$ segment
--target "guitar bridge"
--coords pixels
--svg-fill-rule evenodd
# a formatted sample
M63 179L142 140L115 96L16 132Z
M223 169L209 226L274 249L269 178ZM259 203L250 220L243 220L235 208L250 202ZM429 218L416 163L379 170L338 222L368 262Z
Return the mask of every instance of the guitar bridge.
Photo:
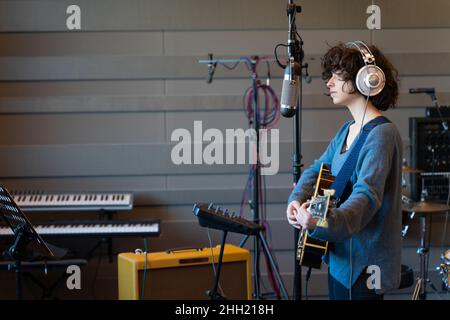
M325 219L321 219L317 222L317 226L320 227L324 228L328 228L328 221Z
M328 228L327 213L329 207L332 203L335 190L331 189L330 188L335 179L335 177L331 175L331 169L323 162L316 182L314 195L307 210L309 211L312 217L318 219L317 225L324 228ZM311 268L315 268L320 269L322 265L322 258L327 252L328 242L313 238L307 235L306 230L302 230L302 234L299 236L299 240L297 252L297 258L301 266L307 266Z

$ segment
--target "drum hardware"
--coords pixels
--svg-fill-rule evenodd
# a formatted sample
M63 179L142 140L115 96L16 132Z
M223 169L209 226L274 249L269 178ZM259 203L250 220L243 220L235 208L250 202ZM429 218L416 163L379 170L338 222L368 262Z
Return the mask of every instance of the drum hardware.
M423 173L424 171L419 169L408 166L405 158L403 158L401 172L402 172L401 177L402 175L402 188L405 189L408 185L405 176L405 174L411 173L416 174Z
M411 211L415 204L415 201L403 194L401 199L402 203L402 237L405 238L409 228L409 224L413 219L415 215L415 211ZM405 158L403 158L402 163L402 173L401 175L402 179L401 186L402 184L402 189L406 190L408 184L405 175L407 173L419 173L423 172L422 170L413 168L407 165L407 162Z
M435 270L439 271L442 276L442 286L444 290L450 291L450 249L448 249L441 256L442 263Z
M412 209L415 203L413 200L408 197L404 195L402 195L402 237L405 238L407 234L409 227L410 222L412 221L415 215L415 212L410 210Z
M450 210L449 206L443 204L422 201L415 203L411 207L411 203L407 208L404 208L405 211L419 214L420 228L420 247L418 247L417 252L420 258L420 273L416 283L413 295L412 300L426 300L426 284L429 283L431 288L436 292L438 292L428 277L427 262L429 250L429 245L426 241L427 237L427 223L426 225L427 216L434 213L444 212ZM425 200L425 192L422 192L423 196L422 199Z

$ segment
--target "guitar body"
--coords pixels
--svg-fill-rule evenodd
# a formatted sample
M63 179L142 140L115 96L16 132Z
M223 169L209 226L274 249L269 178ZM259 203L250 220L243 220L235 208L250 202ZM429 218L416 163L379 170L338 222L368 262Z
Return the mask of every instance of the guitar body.
M301 231L298 243L297 257L300 265L318 269L320 269L322 264L322 257L327 253L328 247L328 242L316 239L309 236L307 230L303 229ZM316 216L313 212L312 215L321 219L326 225L326 215L330 198L329 194L324 193L324 190L329 190L335 178L331 173L330 169L327 165L322 163L315 187L314 197L323 199L319 204L317 211L322 211Z

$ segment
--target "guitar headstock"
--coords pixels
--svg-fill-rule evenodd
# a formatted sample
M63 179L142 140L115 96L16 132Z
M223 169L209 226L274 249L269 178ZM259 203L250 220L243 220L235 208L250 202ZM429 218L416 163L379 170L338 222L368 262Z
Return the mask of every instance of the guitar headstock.
M265 228L263 226L239 216L233 212L229 213L228 209L222 210L219 206L215 206L212 204L207 204L202 203L193 205L193 212L197 217L201 226L225 231L233 232L250 235L255 235Z

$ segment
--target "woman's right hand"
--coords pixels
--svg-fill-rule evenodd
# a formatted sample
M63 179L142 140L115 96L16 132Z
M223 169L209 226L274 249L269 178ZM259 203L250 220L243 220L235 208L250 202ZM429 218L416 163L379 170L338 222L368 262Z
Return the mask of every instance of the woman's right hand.
M297 220L296 218L297 212L299 212L301 205L300 201L294 200L288 205L287 209L286 214L287 212L287 219L289 223L289 224L298 229L300 229L302 228L300 224Z

